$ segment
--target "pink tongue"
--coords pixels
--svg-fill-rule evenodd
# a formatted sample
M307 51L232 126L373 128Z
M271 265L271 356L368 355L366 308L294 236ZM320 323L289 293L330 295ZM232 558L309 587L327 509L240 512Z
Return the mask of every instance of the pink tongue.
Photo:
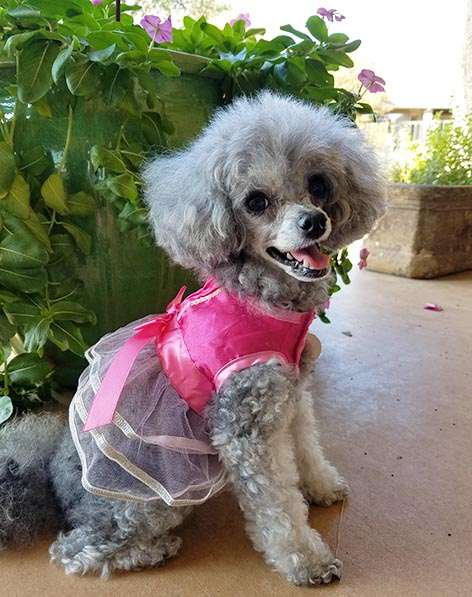
M307 248L296 251L291 251L292 256L299 261L303 262L307 265L312 269L321 270L327 268L329 264L329 256L321 253L315 246L312 246Z

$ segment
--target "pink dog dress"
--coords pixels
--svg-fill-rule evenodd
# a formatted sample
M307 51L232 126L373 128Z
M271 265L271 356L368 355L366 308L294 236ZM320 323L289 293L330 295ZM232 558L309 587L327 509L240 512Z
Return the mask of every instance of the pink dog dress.
M105 336L87 352L89 366L80 377L78 388L70 407L70 427L82 464L82 482L85 489L100 496L139 501L164 500L167 504L181 506L201 503L222 489L227 482L223 467L210 443L208 431L203 413L214 392L218 390L232 373L257 364L274 360L297 372L309 327L315 312L298 313L282 310L268 312L255 302L243 300L235 293L228 292L211 279L199 290L183 300L184 287L169 305L165 314L149 316Z

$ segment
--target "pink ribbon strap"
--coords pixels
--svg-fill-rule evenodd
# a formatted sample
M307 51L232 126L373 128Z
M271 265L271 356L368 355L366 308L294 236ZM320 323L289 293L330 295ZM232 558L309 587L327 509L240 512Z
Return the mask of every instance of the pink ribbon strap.
M185 285L180 290L177 295L168 305L165 314L158 315L149 321L136 327L134 335L130 337L118 351L106 373L99 389L93 401L82 431L89 431L98 427L111 423L118 404L121 393L134 363L140 351L149 343L157 338L166 328L172 319L182 301L186 289Z

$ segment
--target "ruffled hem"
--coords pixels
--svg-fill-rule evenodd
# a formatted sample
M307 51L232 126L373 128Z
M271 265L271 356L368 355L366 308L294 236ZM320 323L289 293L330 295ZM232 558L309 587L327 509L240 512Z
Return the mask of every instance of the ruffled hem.
M148 321L150 317L130 324L102 338L86 355L90 365L83 373L70 408L70 425L73 439L78 451L82 466L82 484L87 491L104 497L145 502L160 499L173 506L184 506L202 503L223 489L227 482L224 470L215 451L210 444L205 420L191 409L179 396L162 370L153 345L146 346L136 360L123 389L118 407L111 424L86 432L82 431L89 409L116 352L133 333L136 326Z

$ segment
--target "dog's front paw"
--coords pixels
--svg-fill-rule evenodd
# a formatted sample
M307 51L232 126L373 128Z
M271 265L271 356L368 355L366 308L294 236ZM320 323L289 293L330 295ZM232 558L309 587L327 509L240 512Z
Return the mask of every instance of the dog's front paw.
M292 583L296 585L319 585L331 583L333 581L341 579L342 573L342 562L332 556L328 559L324 560L320 560L316 556L311 558L299 553L295 553L290 556L293 562L293 564L286 575L287 579Z
M329 506L337 502L342 500L349 495L350 491L349 485L339 473L333 467L329 474L324 475L312 481L309 485L307 483L303 488L303 492L308 502L321 506Z

